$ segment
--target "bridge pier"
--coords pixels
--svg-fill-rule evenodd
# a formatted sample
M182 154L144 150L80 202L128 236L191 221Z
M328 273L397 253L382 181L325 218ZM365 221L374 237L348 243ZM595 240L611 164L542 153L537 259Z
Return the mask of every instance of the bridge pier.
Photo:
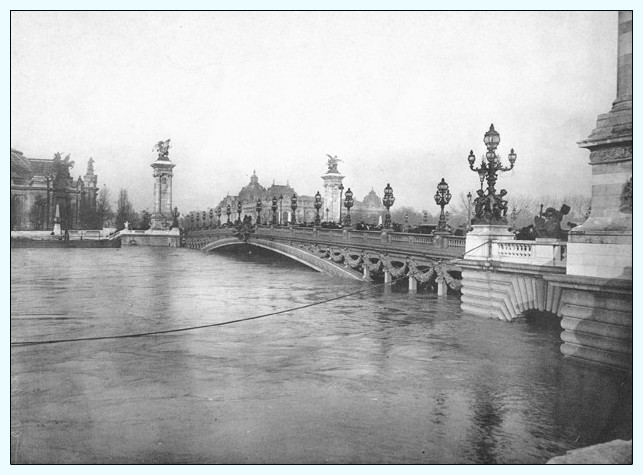
M408 287L409 293L416 293L417 291L417 279L409 276L408 279Z
M392 276L390 272L391 271L385 270L384 273L384 282L385 284L393 282L392 281Z
M443 296L447 295L447 284L444 280L440 279L437 282L437 295L439 296Z

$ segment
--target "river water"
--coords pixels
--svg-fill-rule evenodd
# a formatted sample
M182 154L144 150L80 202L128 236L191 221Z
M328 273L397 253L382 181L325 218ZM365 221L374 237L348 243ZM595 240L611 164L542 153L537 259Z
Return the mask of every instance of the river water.
M439 297L425 290L411 295L402 288L385 288L323 275L280 256L254 252L204 254L195 250L135 247L118 249L11 250L11 342L91 338L154 332L230 321L303 306L357 291L363 293L290 312L233 324L143 337L78 341L11 347L11 459L13 463L541 463L572 448L632 436L632 377L567 359L559 354L559 328L527 321L509 323L463 315L457 296Z

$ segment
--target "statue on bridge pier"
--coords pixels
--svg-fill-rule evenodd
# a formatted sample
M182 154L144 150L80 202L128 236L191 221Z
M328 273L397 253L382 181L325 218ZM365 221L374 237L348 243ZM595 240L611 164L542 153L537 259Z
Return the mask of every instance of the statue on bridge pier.
M569 213L570 209L569 205L563 204L559 211L552 207L548 207L542 215L534 217L534 225L538 238L545 238L567 240L567 232L561 228L561 224L563 217Z
M165 140L167 141L159 141L155 146L153 150L159 151L158 152L158 160L160 160L169 161L169 157L170 139Z
M337 156L332 156L328 154L327 155L329 158L327 162L328 168L327 174L328 173L339 173L338 168L338 163L343 161L342 160L337 158Z

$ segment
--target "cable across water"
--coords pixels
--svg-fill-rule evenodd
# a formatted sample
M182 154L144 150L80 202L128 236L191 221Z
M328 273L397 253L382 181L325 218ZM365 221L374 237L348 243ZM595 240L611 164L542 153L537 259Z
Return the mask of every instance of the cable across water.
M324 304L367 292L380 287L393 284L400 280L417 275L425 274L425 272L417 272L413 274L408 274L384 283L373 285L357 291L326 299L321 301L259 315L217 323L148 332L130 334L95 337L74 338L50 340L11 342L11 348L19 347L62 343L116 339L135 338L166 334L176 333L200 329L229 325L273 316L292 312ZM485 242L466 252L463 256L476 249L491 242L486 240ZM457 262L458 258L447 261L447 263L452 263Z

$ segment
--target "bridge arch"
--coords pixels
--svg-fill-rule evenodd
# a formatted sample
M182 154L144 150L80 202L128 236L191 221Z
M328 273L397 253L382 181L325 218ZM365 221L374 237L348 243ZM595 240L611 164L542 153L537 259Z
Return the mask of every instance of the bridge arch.
M323 259L295 246L281 242L258 238L254 238L247 242L242 241L235 237L230 237L217 240L207 244L200 249L204 251L208 252L227 247L246 245L254 246L272 251L278 253L301 263L318 272L327 272L334 275L355 280L362 280L362 276L348 268Z

